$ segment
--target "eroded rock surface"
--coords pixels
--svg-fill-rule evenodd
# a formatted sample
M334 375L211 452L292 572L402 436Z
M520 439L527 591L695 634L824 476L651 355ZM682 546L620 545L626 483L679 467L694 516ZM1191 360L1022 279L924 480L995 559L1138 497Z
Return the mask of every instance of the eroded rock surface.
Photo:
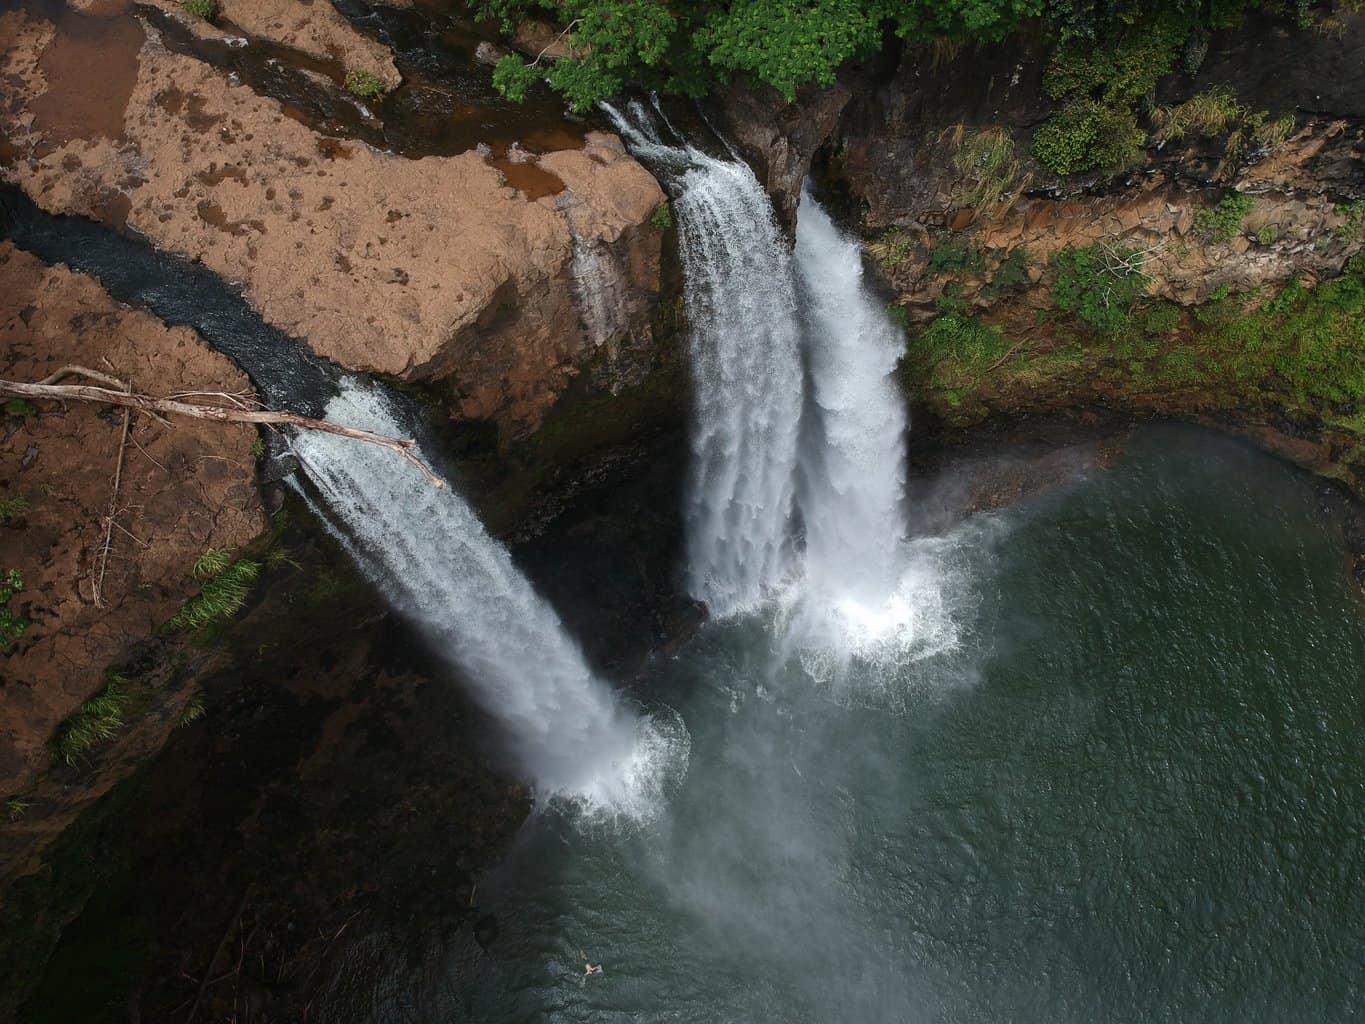
M8 40L0 70L15 87L0 122L15 154L4 173L47 209L115 220L241 284L264 318L348 367L418 379L448 376L464 417L496 420L505 437L529 433L586 361L602 347L639 354L641 347L622 343L649 331L645 315L658 291L661 230L648 224L663 195L654 179L611 136L590 134L585 147L530 158L565 184L562 192L529 200L478 152L411 160L320 135L287 116L280 106L195 59L168 51L152 33L118 64L133 71L118 133L106 113L99 125L77 124L56 132L49 111L64 108L78 79L47 77L43 60L72 30L19 12L0 15L0 34Z
M209 548L236 549L264 528L252 449L257 434L251 426L179 420L168 426L142 414L131 419L107 556L104 539L124 421L121 412L82 402L35 402L36 414L3 416L0 438L0 492L24 502L24 510L0 524L0 568L19 570L25 586L8 606L31 624L4 656L0 696L0 773L6 797L22 797L52 760L47 745L61 723L104 685L106 672L175 613L200 587L191 572L196 559ZM149 315L118 305L94 280L61 267L49 267L7 243L0 243L0 377L34 382L73 362L116 375L134 387L159 394L186 391L250 393L246 377L187 328L168 328ZM52 825L20 820L16 829L43 829ZM162 721L159 739L171 727Z

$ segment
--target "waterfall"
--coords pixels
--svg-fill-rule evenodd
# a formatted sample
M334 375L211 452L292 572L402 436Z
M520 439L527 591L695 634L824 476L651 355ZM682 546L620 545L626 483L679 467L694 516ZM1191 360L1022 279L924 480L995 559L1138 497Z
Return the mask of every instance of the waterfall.
M449 487L437 488L412 466L385 449L318 432L299 431L291 443L322 502L298 488L398 610L410 619L442 658L467 678L482 706L501 724L516 760L541 797L560 794L633 815L647 814L655 802L663 771L676 759L679 736L665 736L653 722L627 711L592 671L554 612L516 568L507 550L489 535L470 506ZM412 431L382 391L347 377L325 411L329 420L393 436L411 436Z
M799 203L796 236L796 263L806 302L808 359L815 418L809 433L818 439L803 452L805 489L800 502L806 530L806 575L811 589L868 603L885 601L895 584L895 553L904 536L905 440L908 416L891 375L903 351L903 336L864 287L861 251L857 243L840 233L825 210L806 192Z
M605 107L638 156L650 163L664 180L671 194L685 276L684 296L690 328L690 351L694 388L691 479L686 506L687 586L719 618L756 607L791 570L789 544L803 383L794 277L789 250L775 221L770 201L751 169L742 161L717 159L684 142L665 142L644 105L632 102L625 112Z
M795 246L798 283L801 289L811 399L803 435L799 506L805 527L804 576L801 587L791 596L787 635L802 652L806 667L819 676L838 671L853 658L887 667L943 650L957 642L944 591L940 546L928 540L909 545L905 538L906 437L909 419L893 374L904 347L903 336L864 282L861 250L856 241L844 235L807 191L799 203Z

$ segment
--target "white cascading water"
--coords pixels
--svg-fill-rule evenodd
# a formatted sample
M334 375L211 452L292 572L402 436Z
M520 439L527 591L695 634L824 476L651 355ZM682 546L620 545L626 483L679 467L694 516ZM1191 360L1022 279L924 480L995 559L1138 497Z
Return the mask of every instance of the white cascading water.
M805 529L804 575L800 587L788 594L788 639L803 651L802 660L814 675L838 673L852 659L888 667L944 650L957 638L943 589L942 544L931 541L908 544L905 539L906 435L909 426L905 403L893 376L905 339L865 283L861 247L837 228L827 212L805 191L799 204L795 251L801 293L812 403L802 451L802 488L798 500Z
M633 817L646 817L655 810L664 776L685 764L685 736L676 722L663 732L654 721L629 712L593 673L551 607L536 594L500 543L489 535L470 506L449 487L437 488L410 464L379 447L320 432L299 431L291 444L327 509L323 519L400 612L412 620L437 653L469 679L481 704L502 726L514 756L541 799L560 796ZM391 436L410 435L381 391L348 378L325 412L329 420Z
M904 538L905 438L908 424L904 400L891 377L904 349L904 337L864 288L860 246L840 233L825 210L806 192L799 203L796 236L796 264L806 300L809 369L817 422L811 426L821 442L808 455L801 506L806 530L806 576L811 589L865 603L884 603L896 585L897 567L894 556Z
M790 256L762 186L746 163L717 159L690 145L666 143L655 128L654 114L634 102L625 111L604 107L637 153L668 176L685 274L685 298L691 330L691 363L695 389L691 480L686 499L688 587L718 618L753 609L765 601L790 572L789 530L794 492L803 383L794 280Z

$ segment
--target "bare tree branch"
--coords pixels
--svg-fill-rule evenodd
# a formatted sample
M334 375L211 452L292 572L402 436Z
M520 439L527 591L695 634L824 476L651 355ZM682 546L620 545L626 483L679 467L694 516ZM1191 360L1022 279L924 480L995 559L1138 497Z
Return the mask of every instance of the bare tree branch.
M415 439L396 438L284 411L243 409L192 403L106 387L74 384L30 383L0 380L0 393L40 399L65 399L104 403L155 414L161 413L211 421L282 425L327 433L379 446L395 452L418 469L433 486L443 487L445 482L411 451L416 445ZM66 366L44 381L74 375L108 382L124 388L123 382L83 367Z

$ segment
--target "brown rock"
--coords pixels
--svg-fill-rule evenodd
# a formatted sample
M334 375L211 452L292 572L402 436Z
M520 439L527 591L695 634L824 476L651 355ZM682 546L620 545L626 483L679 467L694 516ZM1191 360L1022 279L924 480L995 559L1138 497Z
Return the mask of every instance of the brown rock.
M121 434L122 415L92 404L39 402L39 414L5 421L0 449L0 491L28 500L29 511L0 529L0 569L18 569L25 587L9 606L32 623L5 657L0 709L0 790L19 794L48 763L46 744L60 723L103 685L103 672L170 617L199 588L190 573L194 561L208 548L236 549L264 528L251 448L257 433L246 425L177 421L168 427L146 416L134 416L121 477L114 530L99 607L93 594ZM250 391L244 375L186 328L168 328L147 314L121 307L91 278L42 263L6 242L0 244L0 377L13 380L39 380L66 363L78 363L115 374L139 388L162 394L179 390Z
M125 198L127 225L168 249L184 254L237 282L268 321L307 341L314 350L349 367L416 378L449 376L469 415L494 418L506 437L529 432L598 347L646 330L648 305L657 292L660 232L647 224L664 195L652 177L609 136L594 136L584 150L548 154L523 167L563 181L564 192L529 200L476 152L413 160L374 150L358 142L326 149L321 136L283 114L280 107L196 60L167 51L151 33L137 55L135 78L119 139L85 131L2 171L46 209L97 216L109 212L111 193ZM47 140L31 110L49 90L40 57L61 36L51 25L12 11L0 17L8 44L0 60L0 74L10 75L20 101L0 113L0 126L13 139Z

